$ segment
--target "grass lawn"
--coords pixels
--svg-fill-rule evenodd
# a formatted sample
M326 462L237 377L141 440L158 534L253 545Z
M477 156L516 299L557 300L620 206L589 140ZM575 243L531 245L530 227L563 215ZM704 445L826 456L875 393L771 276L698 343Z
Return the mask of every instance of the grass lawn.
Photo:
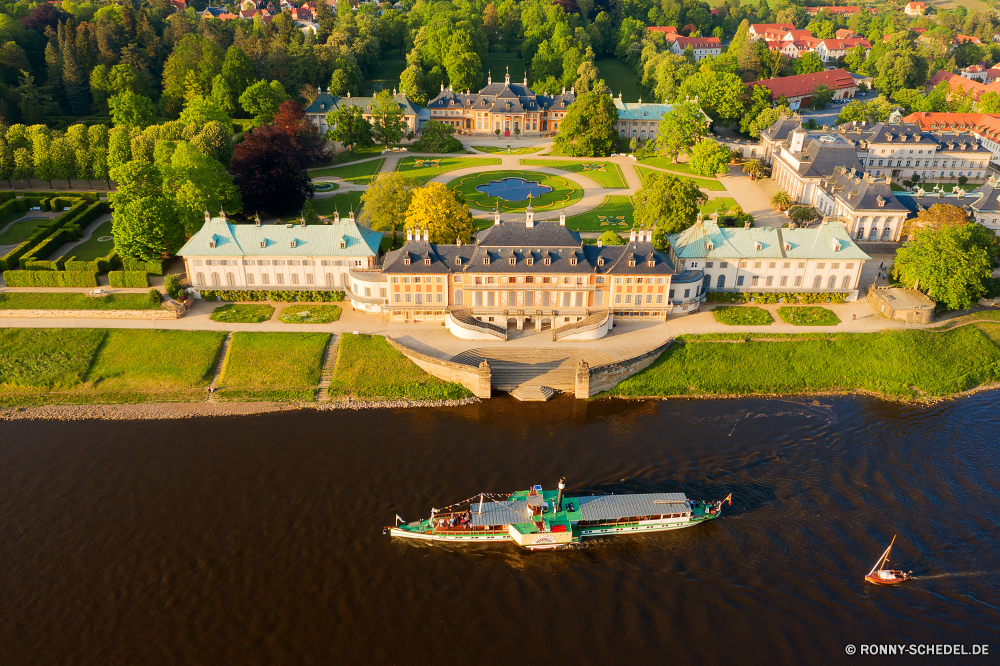
M527 172L508 170L484 172L456 178L448 183L448 187L460 192L470 208L486 211L493 210L498 198L477 191L476 187L504 178L519 177L553 189L538 197L532 197L531 204L536 211L550 210L572 204L581 199L584 191L568 178L536 172ZM527 199L516 201L507 201L499 199L500 212L520 212L525 210L528 203Z
M49 309L82 310L149 310L162 308L160 302L153 303L146 293L123 293L109 294L102 297L91 297L81 293L47 293L25 292L0 292L0 309Z
M537 152L543 149L543 147L525 147L519 148L513 145L508 151L507 144L500 146L472 146L475 150L495 154L514 155L529 154Z
M918 187L922 185L924 189L929 192L935 185L939 185L946 192L952 192L955 188L971 191L982 186L978 184L968 183L962 187L956 183L937 183L930 181L922 181L918 183ZM903 191L904 188L897 186L891 188L895 191Z
M369 184L380 170L386 159L381 159L355 163L312 171L309 172L310 178L327 177L339 177L349 182L362 185Z
M435 400L471 397L472 393L459 384L443 381L427 373L389 345L382 336L355 335L344 333L340 339L334 376L329 389L331 398L348 396L362 400L394 399Z
M794 334L782 336L767 334L744 334L728 337L745 340L742 344L708 341L725 336L684 336L675 341L650 367L622 382L607 394L626 397L695 395L700 394L729 395L756 393L797 393L862 390L902 398L948 395L1000 380L1000 324L983 322L939 332L912 330L891 330L874 333ZM758 337L778 340L757 341Z
M754 306L739 306L735 307L716 307L711 311L716 321L727 325L738 326L760 326L773 324L774 320L770 312L762 308Z
M342 150L331 157L326 166L349 163L359 160L375 157L380 157L384 147L380 145L364 146L356 146L352 153L339 144L335 144ZM315 172L310 171L310 176Z
M331 323L339 320L343 310L337 305L307 303L287 306L281 313L280 322L293 324L297 323L318 324Z
M432 158L405 157L398 162L396 170L402 172L408 177L418 179L422 184L426 184L430 179L447 172L470 167L500 165L500 160L496 158L472 158L454 157Z
M229 400L255 400L306 401L313 400L320 378L324 353L330 338L329 333L264 333L238 332L233 334L219 381L220 395Z
M482 66L483 75L481 87L485 87L490 76L494 83L503 83L509 68L510 79L512 83L522 83L525 75L525 63L518 55L517 51L508 52L502 51L494 52L488 52Z
M274 313L274 307L267 305L243 304L228 304L216 308L210 316L211 321L227 323L260 323L268 321Z
M702 178L689 177L689 179L695 182L700 188L712 191L725 191L724 185L717 180L706 179ZM647 175L657 170L651 168L635 165L635 168L642 182L644 183Z
M634 208L630 197L622 195L608 195L601 206L585 213L567 218L567 227L575 231L602 231L611 230L619 232L625 232L629 230L634 222Z
M618 189L623 189L627 188L620 166L612 162L593 162L571 161L543 160L524 159L520 160L521 165L543 166L577 173L592 179L605 188Z
M598 59L595 63L600 75L611 87L613 95L616 99L621 92L623 102L637 102L642 96L642 91L635 70L627 64L620 61L616 58Z
M709 199L707 203L703 204L700 208L703 215L707 216L717 212L721 215L726 213L735 209L737 205L734 199L729 197L722 197Z
M331 192L339 189L339 184L331 182L313 182L313 188L315 193Z
M100 240L105 239L112 238L112 224L113 220L109 219L98 226L88 240L78 245L71 248L67 254L67 257L73 257L79 261L90 261L107 256L113 248L114 244L113 240Z
M639 163L648 166L661 168L662 169L685 174L698 178L715 179L715 176L704 176L693 171L688 163L680 162L676 163L672 163L670 157L664 156L654 156L639 160Z
M335 211L339 211L342 216L347 217L350 210L354 210L356 217L361 207L361 198L364 192L358 191L353 191L335 195L331 197L323 198L316 198L312 200L315 212L319 215L323 216L332 217Z
M778 308L778 316L786 323L798 326L834 326L840 323L841 321L834 312L824 307L812 306L787 306Z
M391 90L400 88L400 77L406 66L406 62L405 57L397 55L398 56L382 56L379 60L378 68L374 74L374 78L366 83L364 94L372 97L376 92L385 89ZM359 94L355 92L354 95Z
M107 332L102 329L32 329L8 328L0 330L0 404L11 404L11 398L20 394L40 394L45 390L56 388L67 388L83 381L97 351Z
M33 231L43 223L52 222L51 218L28 217L14 222L10 227L0 235L0 246L7 245L18 245L28 239ZM11 221L10 220L0 221L0 228ZM15 219L24 215L24 213L18 213L10 218Z

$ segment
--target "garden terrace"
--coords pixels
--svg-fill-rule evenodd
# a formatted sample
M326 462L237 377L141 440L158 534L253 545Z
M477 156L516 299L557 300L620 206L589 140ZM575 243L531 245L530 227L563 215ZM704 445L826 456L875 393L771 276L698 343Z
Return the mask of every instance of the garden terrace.
M323 177L338 177L348 182L364 185L370 184L381 170L385 159L379 159L352 163L340 166L309 171L308 176L313 179Z
M699 177L690 177L677 174L670 174L681 177L685 177L694 182L699 188L711 191L725 191L725 186L717 180L712 180ZM635 165L634 167L641 181L644 183L649 174L659 170Z
M585 161L542 160L534 159L521 159L520 164L530 166L538 166L567 171L579 174L593 180L605 188L616 189L626 189L627 187L621 168L618 164L611 162Z
M0 309L21 309L40 310L44 309L61 310L152 310L159 309L163 306L159 301L153 302L147 293L114 293L101 296L89 296L85 294L75 293L2 292L0 296Z

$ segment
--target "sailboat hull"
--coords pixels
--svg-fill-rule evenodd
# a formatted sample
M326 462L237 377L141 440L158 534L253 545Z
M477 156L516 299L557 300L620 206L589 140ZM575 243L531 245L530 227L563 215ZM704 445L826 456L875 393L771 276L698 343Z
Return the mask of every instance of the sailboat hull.
M890 571L896 577L892 579L883 579L874 573L866 575L865 579L867 582L879 585L896 585L909 580L910 575L902 571Z

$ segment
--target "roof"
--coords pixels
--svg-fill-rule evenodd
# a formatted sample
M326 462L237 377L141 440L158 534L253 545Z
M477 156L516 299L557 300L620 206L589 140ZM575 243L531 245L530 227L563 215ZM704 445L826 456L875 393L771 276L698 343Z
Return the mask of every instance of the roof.
M678 30L676 26L649 26L646 28L650 31L663 33L665 35L679 35Z
M841 69L749 82L745 85L750 88L755 85L767 87L772 93L772 98L777 98L784 94L787 98L802 97L812 94L819 85L826 85L832 90L836 90L856 86L853 76L845 70Z
M1000 212L1000 182L995 178L991 176L986 183L976 190L969 193L968 197L973 201L967 205L978 212L990 212L995 213Z
M777 23L769 24L763 23L761 24L753 24L749 27L757 34L762 34L766 32L785 32L796 29L793 23Z
M859 45L863 46L870 49L871 47L870 42L864 38L850 38L846 39L827 39L820 42L827 51L836 50L847 50Z
M832 177L838 167L864 169L857 153L857 149L853 144L838 136L825 135L819 138L809 138L801 152L792 154L799 164L797 168L790 164L789 166L796 169L797 173L805 177L819 178ZM834 141L827 141L830 137Z
M674 41L676 47L682 50L689 47L694 48L721 48L721 40L716 37L687 37L679 36Z
M564 92L558 95L538 95L527 86L527 79L523 83L511 83L508 74L504 83L494 82L489 78L488 85L476 93L464 93L442 88L438 95L427 103L428 109L461 109L488 110L494 113L520 113L525 111L557 109L564 110L577 99L574 91Z
M916 112L904 117L902 122L916 124L924 131L934 131L938 132L966 130L980 135L1000 142L1000 114L971 113L927 112Z
M686 512L690 510L684 493L650 493L648 494L633 494L573 497L565 500L576 505L581 520L592 521Z
M618 120L658 120L662 118L663 114L671 112L674 106L670 104L642 103L630 103L624 102L619 98L611 98L618 111Z
M896 197L892 191L888 180L876 178L853 169L837 168L832 178L821 181L820 187L826 192L845 203L852 211L867 210L875 210L888 212L908 212L907 208Z
M346 96L334 97L330 93L320 90L319 94L305 110L305 114L326 114L336 109L346 106L353 106L360 107L363 111L370 110L374 101L374 97L353 97L349 94ZM397 102L405 115L415 115L419 113L420 107L410 101L404 91L393 95L393 99Z
M185 244L177 254L181 256L215 256L222 257L245 256L292 256L315 257L333 256L350 257L377 256L382 235L347 218L341 218L338 223L315 225L277 225L231 224L224 216L210 218Z
M734 228L722 228L712 219L703 219L685 231L668 237L671 245L678 257L689 259L717 259L726 260L771 258L806 259L844 259L867 260L871 258L851 240L846 228L839 224L822 224L817 227L801 229L779 229L770 227Z
M490 526L526 523L531 521L527 501L523 500L515 501L501 501L483 502L470 505L471 521L471 526Z
M786 140L790 133L801 126L801 118L781 115L778 120L766 129L762 131L762 134L771 140L780 142Z

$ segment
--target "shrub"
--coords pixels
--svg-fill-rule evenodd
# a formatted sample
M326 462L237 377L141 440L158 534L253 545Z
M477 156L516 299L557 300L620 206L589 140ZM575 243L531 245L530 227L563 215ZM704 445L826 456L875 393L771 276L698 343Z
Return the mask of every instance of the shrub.
M786 303L844 303L849 293L843 292L834 293L828 292L800 292L792 293L770 292L710 292L706 296L706 302L713 303L748 303L753 302L761 304L773 304L782 301Z
M748 326L769 325L775 321L768 311L759 307L749 306L751 307L718 307L712 310L713 315L716 321L727 325L742 326Z
M226 323L260 323L268 321L274 313L274 307L269 305L231 304L228 304L217 307L210 316L211 321Z
M117 288L142 288L149 287L149 282L147 274L142 271L110 271L108 275L110 286Z
M297 300L301 302L336 302L343 301L345 296L344 291L280 291L258 290L202 290L201 295L204 300L220 300L232 302L252 302L261 301L284 302L293 302Z
M139 271L144 272L150 275L163 275L164 268L162 261L146 261L129 257L123 258L123 266L125 271Z
M778 313L781 319L786 323L798 326L834 326L840 323L840 320L835 313L828 309L821 307L804 307L786 306L778 309Z
M170 297L176 300L179 299L183 291L178 276L173 274L170 274L164 277L164 286L167 293Z
M148 293L148 298L151 304L162 304L162 296L160 292L155 288L151 288Z
M71 271L50 271L8 270L3 273L6 284L10 287L98 287L98 276L97 272Z
M96 272L100 274L107 273L113 265L118 264L118 254L112 249L106 257L96 259L92 261L81 261L70 259L65 262L65 270L72 271L81 271Z

